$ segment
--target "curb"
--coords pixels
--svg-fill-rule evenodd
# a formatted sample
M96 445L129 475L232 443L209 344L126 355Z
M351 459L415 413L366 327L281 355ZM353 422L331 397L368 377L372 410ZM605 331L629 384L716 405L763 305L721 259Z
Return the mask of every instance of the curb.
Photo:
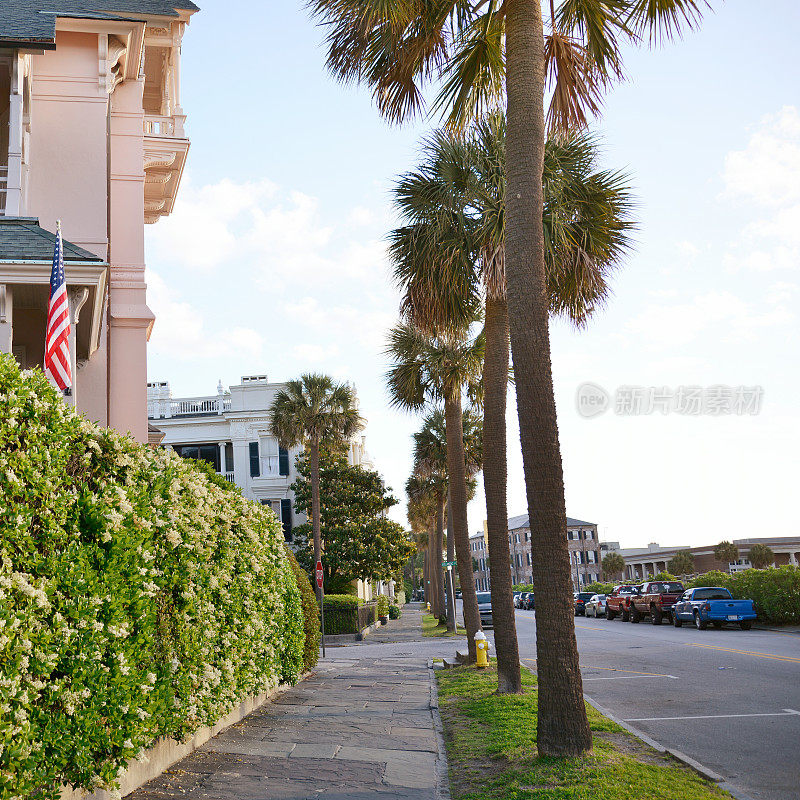
M666 747L643 732L621 719L591 698L584 694L584 700L601 714L605 716L631 734L636 737L655 750L660 753L669 755L692 769L707 780L718 785L722 789L728 792L737 800L754 800L751 796L745 794L742 790L728 782L725 778L679 750ZM529 666L520 661L521 666L535 675L535 671Z
M439 710L438 691L433 665L433 659L428 659L428 668L430 683L430 706L436 733L437 749L435 800L451 800L448 766L442 723Z
M584 694L585 701L599 712L658 752L669 755L692 769L707 780L714 783L731 794L737 800L753 800L750 796L745 794L737 787L731 784L722 776L679 750L668 748L615 715L588 696Z

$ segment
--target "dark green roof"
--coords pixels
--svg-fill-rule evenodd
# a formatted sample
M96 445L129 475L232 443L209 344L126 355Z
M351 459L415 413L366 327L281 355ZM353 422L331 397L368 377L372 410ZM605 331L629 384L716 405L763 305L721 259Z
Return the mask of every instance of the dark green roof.
M118 19L126 15L176 17L178 10L198 11L198 7L190 0L0 0L0 45L17 46L28 44L48 48L54 47L56 18L63 17L97 19Z
M38 218L22 217L0 217L0 260L18 262L47 262L53 259L56 235L40 227ZM94 262L103 263L103 259L63 239L64 262Z

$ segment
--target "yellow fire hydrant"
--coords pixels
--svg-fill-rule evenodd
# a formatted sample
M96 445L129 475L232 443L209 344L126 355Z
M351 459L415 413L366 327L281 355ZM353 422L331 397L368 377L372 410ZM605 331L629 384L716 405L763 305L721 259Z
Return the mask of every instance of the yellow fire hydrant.
M427 612L430 613L431 611L431 606L430 602L427 602L426 604Z
M485 668L489 666L488 655L489 643L483 631L479 630L474 637L476 644L476 653L477 661L476 666L479 668Z

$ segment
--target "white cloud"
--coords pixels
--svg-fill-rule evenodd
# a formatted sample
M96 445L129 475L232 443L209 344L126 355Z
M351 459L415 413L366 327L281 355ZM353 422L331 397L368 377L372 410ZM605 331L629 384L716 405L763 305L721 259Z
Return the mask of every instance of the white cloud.
M796 107L786 106L777 113L764 117L744 150L731 152L725 158L723 177L726 189L722 197L746 200L753 206L762 208L761 217L754 219L746 225L724 258L724 263L729 271L747 270L757 272L800 269L800 113Z
M177 293L167 285L160 275L148 269L147 276L147 302L157 318L148 346L150 350L169 360L188 361L201 361L216 358L229 357L233 354L245 360L249 359L258 364L262 357L264 341L262 335L252 328L237 326L224 328L220 330L209 330L205 323L203 315L198 308L180 299Z
M717 291L698 296L688 302L669 305L650 305L628 323L627 330L641 342L652 348L665 351L688 344L701 336L732 341L754 338L759 330L787 325L793 321L793 314L779 302L779 296L772 294L767 300L767 304L760 309L727 291Z
M800 113L794 106L785 106L778 112L763 118L744 150L731 152L726 155L723 176L727 196L757 201L766 206L775 206L800 201Z

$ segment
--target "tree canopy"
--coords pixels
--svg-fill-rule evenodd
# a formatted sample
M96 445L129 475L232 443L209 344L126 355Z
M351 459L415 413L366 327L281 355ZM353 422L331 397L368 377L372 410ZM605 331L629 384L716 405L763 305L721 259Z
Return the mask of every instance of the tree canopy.
M323 548L324 586L326 593L343 592L354 579L387 579L399 572L416 549L402 526L386 517L386 512L398 502L385 485L379 473L360 466L350 466L343 453L322 449L320 453L321 535ZM297 511L308 514L311 508L310 466L306 455L297 459L298 480L291 487L295 494ZM314 557L311 525L307 523L294 528L298 562L310 573L314 572Z
M694 572L694 558L692 553L688 550L684 550L678 552L668 563L668 569L670 573L677 575L684 575Z

